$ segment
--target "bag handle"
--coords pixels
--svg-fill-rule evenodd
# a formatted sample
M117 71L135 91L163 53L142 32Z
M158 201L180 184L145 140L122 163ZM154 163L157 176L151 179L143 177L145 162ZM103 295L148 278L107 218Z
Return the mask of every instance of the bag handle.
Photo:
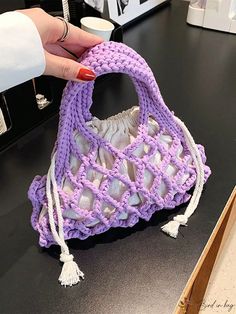
M108 42L95 47L87 53L81 61L82 64L92 68L97 76L98 77L105 74L112 73L124 73L131 77L132 80L139 98L140 114L140 123L144 123L147 122L148 115L150 108L150 104L154 101L151 96L157 94L158 88L154 77L150 69L144 59L131 49L123 44L112 42ZM82 96L81 101L77 104L83 115L86 121L91 120L91 115L89 111L92 101L92 94L94 86L94 82L90 82L90 83L82 87Z
M169 125L171 119L173 122L173 128L176 129L176 124L171 113L164 103L154 76L146 61L138 54L135 51L124 44L110 41L112 42L105 42L92 48L82 56L80 61L83 65L93 69L97 77L110 73L124 73L131 77L138 95L140 108L140 118L139 122L143 123L147 122L148 114L153 112L154 107L163 116L161 120L165 117ZM62 102L62 107L66 102L66 106L70 105L72 110L71 115L77 108L79 114L83 116L85 122L92 118L91 114L89 110L92 104L92 96L94 85L94 81L82 84L81 83L69 82L66 88ZM79 122L85 124L81 121Z
M92 48L83 54L80 61L82 65L92 68L95 73L98 77L105 74L112 73L123 73L130 76L138 95L140 108L139 120L139 124L147 124L148 116L153 115L161 127L166 127L170 133L178 134L179 137L183 139L183 133L173 118L173 115L165 104L162 97L154 76L151 70L144 59L132 49L124 44L110 41L98 45ZM60 111L60 121L58 135L57 148L56 167L57 171L56 178L61 177L59 173L64 171L58 169L68 161L70 135L74 128L83 133L89 141L96 142L102 146L106 145L103 139L92 132L85 123L93 118L89 110L92 104L92 97L94 86L94 81L86 83L78 83L69 81L64 91Z

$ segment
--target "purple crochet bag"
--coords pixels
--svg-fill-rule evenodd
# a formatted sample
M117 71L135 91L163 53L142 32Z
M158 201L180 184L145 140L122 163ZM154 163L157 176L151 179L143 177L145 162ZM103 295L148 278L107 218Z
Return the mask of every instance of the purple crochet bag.
M189 190L195 186L191 199L183 215L178 215L161 229L172 237L177 237L179 225L185 225L197 206L204 184L210 174L210 168L205 165L206 159L203 146L196 144L184 123L173 114L164 103L152 72L142 57L124 44L112 42L105 42L87 51L81 58L82 64L93 69L98 76L108 73L125 73L131 77L139 98L139 106L102 121L92 117L90 111L94 82L82 83L68 82L62 98L58 135L47 176L36 176L29 189L29 197L33 205L32 225L40 234L39 244L45 248L58 243L61 247L60 259L64 264L59 280L63 286L76 284L84 276L74 261L65 240L73 238L85 239L90 236L104 232L113 227L130 227L136 224L140 218L148 221L153 213L164 208L174 208L190 199Z

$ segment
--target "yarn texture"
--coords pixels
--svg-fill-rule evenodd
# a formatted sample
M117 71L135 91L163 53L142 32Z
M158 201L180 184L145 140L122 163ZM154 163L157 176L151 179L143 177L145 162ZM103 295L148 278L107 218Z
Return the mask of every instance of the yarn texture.
M186 128L165 105L152 72L143 58L130 48L123 44L112 42L106 42L92 48L83 55L80 61L83 65L92 68L98 77L108 73L123 73L129 75L136 89L139 100L139 106L129 111L110 118L105 121L101 121L93 117L90 112L94 82L82 83L68 82L63 94L60 110L60 118L57 139L52 156L52 163L47 176L36 176L31 185L28 194L33 206L33 211L31 220L33 228L39 232L39 244L43 247L48 247L53 244L60 244L63 253L70 254L64 240L74 238L85 239L90 236L102 233L113 227L132 227L141 219L149 220L154 212L166 208L171 209L189 200L191 196L188 192L192 187L196 187L192 202L186 214L175 219L167 233L176 238L179 225L186 225L189 217L197 206L202 190L203 184L211 173L210 168L205 164L206 158L203 146L196 145ZM83 273L75 268L75 272L79 274L76 278L63 279L63 285L71 285L78 282ZM123 129L116 126L122 124ZM112 136L108 136L108 129ZM69 263L65 258L64 263Z

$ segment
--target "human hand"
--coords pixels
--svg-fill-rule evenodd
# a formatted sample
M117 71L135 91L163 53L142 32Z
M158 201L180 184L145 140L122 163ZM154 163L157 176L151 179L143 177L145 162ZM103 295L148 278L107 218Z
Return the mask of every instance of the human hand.
M85 67L76 61L77 59L86 49L101 43L104 39L86 32L75 26L69 23L69 33L64 42L60 42L65 29L65 25L63 21L48 14L41 9L37 8L32 9L20 10L18 11L28 16L34 23L38 31L41 38L45 54L46 66L44 74L46 75L50 75L68 80L79 81L90 81L95 79L95 73L91 70Z

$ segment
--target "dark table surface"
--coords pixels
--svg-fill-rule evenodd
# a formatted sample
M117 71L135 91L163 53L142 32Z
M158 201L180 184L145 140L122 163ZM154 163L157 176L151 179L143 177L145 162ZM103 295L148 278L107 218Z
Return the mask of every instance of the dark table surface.
M25 313L142 314L171 313L200 255L235 184L236 136L236 87L236 36L224 33L192 27L186 24L187 3L173 0L171 5L164 8L129 28L124 35L124 41L140 53L148 62L155 74L166 103L189 127L196 141L205 145L209 164L213 173L206 185L204 192L197 210L190 220L187 228L181 228L181 233L176 240L160 232L160 226L178 211L183 213L184 207L177 210L155 214L149 222L140 222L133 228L112 230L104 234L82 241L75 240L68 242L71 250L86 276L85 280L75 287L66 289L61 287L57 282L61 267L57 259L58 249L54 247L46 251L40 249L37 243L38 237L30 225L31 204L27 199L27 189L35 174L45 174L48 168L50 155L56 137L58 117L52 118L26 136L0 155L0 232L0 313ZM136 96L128 80L116 75L98 82L95 93L93 111L100 117L109 116L136 103Z

